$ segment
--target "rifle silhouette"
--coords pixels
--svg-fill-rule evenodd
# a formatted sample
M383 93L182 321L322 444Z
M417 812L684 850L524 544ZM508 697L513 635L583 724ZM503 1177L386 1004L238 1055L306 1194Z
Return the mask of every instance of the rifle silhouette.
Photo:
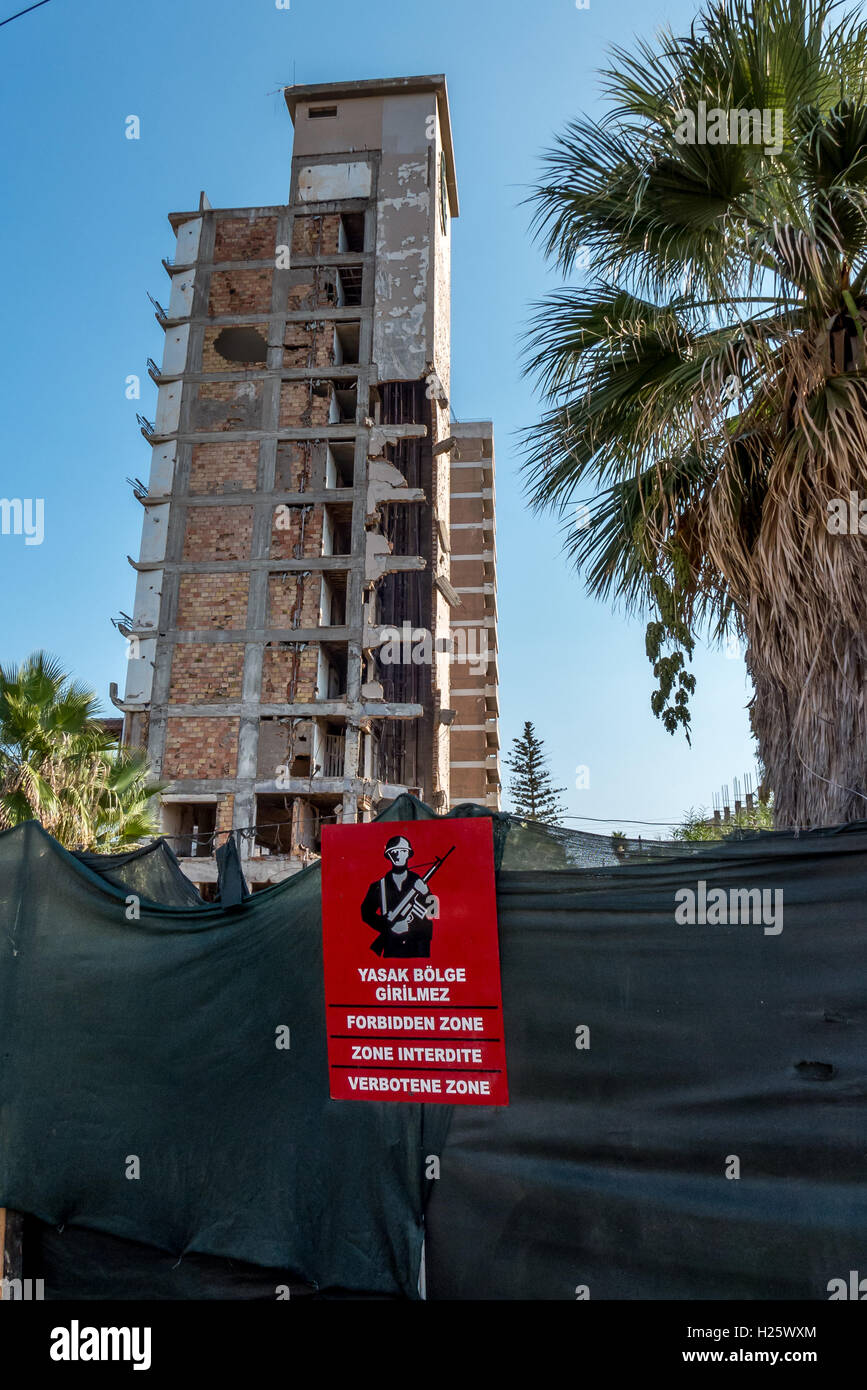
M427 916L426 910L421 906L421 890L416 883L410 888L405 896L392 910L387 916L387 920L392 928L396 923L406 919L408 925ZM435 858L433 865L419 881L425 886L439 869L456 847L452 846L442 858Z

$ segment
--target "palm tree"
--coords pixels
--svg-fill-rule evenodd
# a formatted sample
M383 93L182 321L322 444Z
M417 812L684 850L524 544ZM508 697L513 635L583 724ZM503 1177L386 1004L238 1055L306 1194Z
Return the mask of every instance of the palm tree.
M39 651L17 668L0 668L0 830L36 818L67 848L111 851L140 843L157 831L152 799L162 788L149 781L147 758L143 751L120 748L114 736L100 720L97 697L83 685L73 681L56 661Z
M829 0L724 0L703 10L686 37L667 32L629 52L617 48L603 77L613 111L604 125L578 118L557 139L531 201L546 256L566 274L586 260L591 270L580 286L559 289L537 306L527 364L546 394L544 418L527 434L526 476L532 504L565 512L584 491L581 522L568 526L566 544L591 593L652 616L646 645L660 683L652 704L670 730L689 726L687 662L697 633L743 639L752 683L751 720L773 793L777 825L828 824L867 816L867 543L861 534L833 534L828 513L867 491L867 26Z

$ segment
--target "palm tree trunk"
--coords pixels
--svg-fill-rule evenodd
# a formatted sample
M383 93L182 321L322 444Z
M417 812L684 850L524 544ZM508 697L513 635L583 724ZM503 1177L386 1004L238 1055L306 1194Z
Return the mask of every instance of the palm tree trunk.
M867 818L867 622L856 626L828 609L820 615L802 616L799 622L769 624L768 614L753 610L746 623L749 645L746 660L755 691L750 707L753 728L774 798L775 824L780 828L832 825Z

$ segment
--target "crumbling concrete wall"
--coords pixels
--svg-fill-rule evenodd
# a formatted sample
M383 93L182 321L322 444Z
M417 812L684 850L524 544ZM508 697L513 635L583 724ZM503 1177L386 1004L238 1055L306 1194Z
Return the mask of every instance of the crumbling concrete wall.
M436 117L436 98L434 93L421 93L414 97L384 98L382 113L382 150L377 195L376 250L376 294L378 311L374 325L373 356L379 366L381 380L423 378L433 357L433 284L432 280L433 144L427 137L430 119Z

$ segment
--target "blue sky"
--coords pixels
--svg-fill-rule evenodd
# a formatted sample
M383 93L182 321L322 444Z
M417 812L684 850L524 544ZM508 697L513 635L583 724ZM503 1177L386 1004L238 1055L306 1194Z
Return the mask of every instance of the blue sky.
M461 204L454 230L452 404L459 419L493 418L497 449L501 710L504 755L525 719L534 720L571 816L616 820L616 826L571 820L576 829L630 829L632 820L667 822L691 805L709 804L714 790L755 766L746 708L750 690L742 661L702 647L694 660L693 745L667 734L648 708L654 681L644 651L643 626L588 598L562 555L558 519L530 515L523 500L517 432L536 419L540 403L520 371L521 340L532 302L559 282L530 238L524 198L553 135L576 112L603 113L597 76L608 47L667 24L684 31L697 11L695 5L593 0L581 11L572 0L439 0L294 0L282 10L271 0L55 0L1 28L4 218L1 225L6 333L2 337L3 440L0 497L45 498L45 541L38 547L0 534L0 662L11 665L39 646L49 650L107 699L109 681L124 683L125 646L109 618L133 604L134 576L124 556L138 557L141 511L124 479L148 474L150 452L136 425L136 411L153 418L156 396L144 363L162 358L162 336L145 293L167 302L169 285L159 260L174 253L167 213L196 207L203 188L215 207L276 204L288 197L292 128L280 90L285 84L445 72L449 82ZM124 380L133 372L142 378L141 401L126 400ZM141 139L124 138L128 115L141 119ZM0 0L0 19L23 7L23 0ZM578 766L589 767L589 788L576 789Z

